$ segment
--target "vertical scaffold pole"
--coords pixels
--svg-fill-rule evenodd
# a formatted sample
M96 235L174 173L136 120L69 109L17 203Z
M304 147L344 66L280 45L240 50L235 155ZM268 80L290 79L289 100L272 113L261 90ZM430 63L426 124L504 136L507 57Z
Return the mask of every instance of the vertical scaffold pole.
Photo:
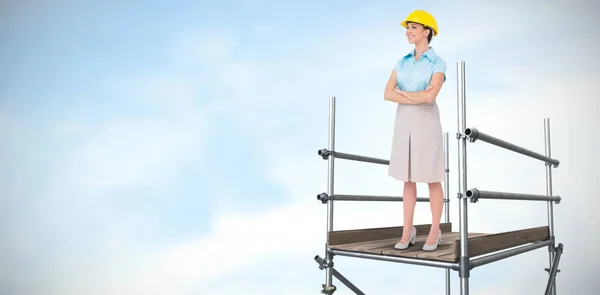
M443 140L445 155L445 173L444 194L445 218L445 222L448 223L450 222L449 197L450 190L449 185L449 133L445 131L444 136L444 142ZM451 295L450 280L450 269L445 269L446 291L446 295Z
M550 270L552 269L555 253L555 245L554 222L553 205L552 201L548 201L547 204L548 221L549 231L549 235L553 242L548 248L549 252L549 264L548 273L551 274ZM550 118L544 118L544 125L545 147L545 156L551 157L551 148L550 125ZM552 185L552 166L550 163L546 163L546 192L548 196L552 196L553 192ZM555 279L550 293L551 295L556 295L556 290Z
M468 200L465 194L467 187L467 170L466 137L463 133L466 128L466 101L465 62L461 60L457 65L457 119L458 131L457 135L458 141L458 168L459 196L460 200L459 207L460 252L459 263L460 290L462 295L469 295L469 277L470 271L467 238L468 240L468 213L467 208L468 204Z
M328 267L326 267L326 282L324 286L323 293L332 294L336 288L332 286L332 264L333 258L330 254L328 240L329 232L333 231L333 200L329 199L327 202L327 224L326 239L325 260ZM331 96L329 103L329 127L328 150L331 152L335 151L335 109L336 105L335 96ZM331 197L334 193L334 155L331 153L328 157L327 189L327 195Z

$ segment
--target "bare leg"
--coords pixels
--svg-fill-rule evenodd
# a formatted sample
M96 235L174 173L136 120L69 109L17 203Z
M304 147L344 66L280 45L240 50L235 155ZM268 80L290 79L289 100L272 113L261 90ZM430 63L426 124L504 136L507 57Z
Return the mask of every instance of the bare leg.
M407 243L412 233L413 223L413 219L416 202L416 183L412 182L405 182L403 192L403 204L404 220L403 231L401 241L403 243Z
M443 191L441 183L437 182L438 183L429 183L430 203L431 210L432 216L432 225L426 243L431 245L435 243L437 238L437 234L440 226L440 222L443 209L444 201Z

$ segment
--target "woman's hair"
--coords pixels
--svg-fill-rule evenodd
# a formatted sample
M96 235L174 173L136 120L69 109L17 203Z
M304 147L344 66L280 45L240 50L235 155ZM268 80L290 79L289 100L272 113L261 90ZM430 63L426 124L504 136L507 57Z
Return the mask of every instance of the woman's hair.
M430 32L427 38L428 38L428 45L431 41L434 33L433 30L433 29L428 26L424 26L425 31L426 30L429 30Z

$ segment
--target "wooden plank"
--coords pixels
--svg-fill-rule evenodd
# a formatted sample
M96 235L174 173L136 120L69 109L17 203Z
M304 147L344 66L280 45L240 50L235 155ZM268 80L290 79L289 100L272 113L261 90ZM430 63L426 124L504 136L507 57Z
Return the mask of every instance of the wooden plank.
M425 234L416 240L415 245L411 245L408 249L400 251L395 249L388 249L382 252L381 254L415 258L419 258L442 261L455 261L456 259L452 257L448 257L444 260L440 259L439 257L449 254L453 254L455 250L454 247L454 242L459 239L459 232L453 232L442 234L441 241L436 250L432 251L426 251L422 250L427 238L427 234ZM472 237L486 235L480 233L471 233L467 236Z
M454 253L454 242L460 237L458 232L443 233L440 244L435 251L423 251L422 247L426 240L428 232L426 232L417 236L415 245L412 245L406 249L402 250L395 249L394 246L398 241L400 237L396 238L374 241L370 241L336 245L331 248L343 250L367 253L379 255L386 255L400 257L419 258L424 259L455 262L456 260ZM470 233L468 237L475 237L485 235L480 233Z
M332 249L336 249L352 251L360 251L361 249L378 247L380 244L388 242L391 243L397 240L395 237L394 239L390 239L375 241L369 241L352 243L346 244L332 245L331 247Z
M397 241L396 237L392 239L381 240L375 241L366 241L368 242L350 244L351 246L346 248L352 250L350 251L369 252L374 252L370 250L385 248L388 247L393 247L393 246ZM375 252L380 253L380 250Z
M423 251L422 247L426 240L430 225L417 225L417 229L419 233L416 239L416 244L409 247L403 250L398 250L393 247L401 237L401 227L332 232L340 235L332 235L334 241L355 241L351 243L341 243L330 247L336 249L374 254L449 262L457 262L460 255L460 234L457 232L452 232L443 230L442 238L439 246L435 251ZM547 226L494 234L474 233L468 233L469 252L471 257L490 253L509 248L533 242L545 240L549 238L549 232ZM377 237L391 235L394 237L382 239L377 239ZM367 240L358 240L363 237ZM451 226L448 223L444 226ZM395 235L392 230L396 230Z
M412 245L408 248L403 250L398 250L393 247L399 240L399 238L388 239L384 240L376 241L361 242L349 244L332 246L332 248L336 249L359 252L375 254L382 255L380 254L401 257L405 257L418 258L418 253L424 253L421 249L427 238L427 233L420 235L416 238L416 244ZM442 249L445 251L453 251L453 241L458 237L458 233L447 233L442 235L442 242L436 251L440 251Z
M451 253L445 254L442 253L433 260L448 262L458 262L457 254L456 256L453 250Z
M429 252L427 251L422 251L422 250L417 253L415 253L417 258L433 260L441 260L440 257L443 257L449 254L452 256L448 257L449 261L453 262L455 261L454 256L454 246L453 244L451 245L441 245L434 251Z
M417 251L421 248L425 241L427 237L426 235L420 235L416 237L414 245L410 245L407 249L399 250L394 248L394 246L398 241L398 239L396 239L394 244L390 245L392 246L381 250L381 254L386 255L396 256L407 257L413 257L415 256L410 253L416 251Z
M460 233L458 232L453 232L449 233L446 233L442 234L442 243L446 242L451 243L453 243L460 240ZM491 234L483 233L474 233L472 232L467 234L468 239L472 239L472 238L490 235Z
M401 238L403 226L399 226L395 227L391 227L373 228L348 230L333 231L328 233L328 244L331 246L343 244L390 239L396 238L400 239ZM423 224L419 225L415 225L418 233L428 233L431 226L431 224ZM440 228L443 233L452 231L451 223L441 223Z
M382 254L386 255L395 256L415 258L419 258L419 254L423 254L425 251L421 250L424 244L424 241L419 243L415 244L404 250L397 250L393 248L386 250L382 251ZM445 251L449 249L453 251L453 245L449 244L447 245L439 245L437 249L428 253L430 258L436 259L438 250L439 251Z
M452 262L456 262L458 255L454 256L455 248L454 243L460 240L460 233L455 232L442 235L442 240L438 247L435 251L425 251L421 250L415 253L416 257L425 259ZM489 235L482 233L468 233L468 239Z
M548 240L549 236L549 230L548 226L538 227L513 231L486 235L477 237L469 238L468 242L469 256L473 257L498 251L538 241ZM460 241L456 240L454 243L454 251L456 260L460 255Z

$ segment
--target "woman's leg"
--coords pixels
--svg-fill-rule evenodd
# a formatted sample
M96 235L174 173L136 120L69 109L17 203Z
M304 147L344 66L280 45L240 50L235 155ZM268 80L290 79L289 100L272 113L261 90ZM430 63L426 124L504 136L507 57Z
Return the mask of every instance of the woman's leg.
M430 202L430 206L432 215L432 226L425 244L433 245L437 240L437 234L440 226L440 222L444 204L444 199L442 186L440 182L434 183L429 183Z
M401 241L403 243L407 243L412 233L413 225L413 219L416 202L416 183L412 182L404 182L403 197L403 204L404 220L403 231Z

